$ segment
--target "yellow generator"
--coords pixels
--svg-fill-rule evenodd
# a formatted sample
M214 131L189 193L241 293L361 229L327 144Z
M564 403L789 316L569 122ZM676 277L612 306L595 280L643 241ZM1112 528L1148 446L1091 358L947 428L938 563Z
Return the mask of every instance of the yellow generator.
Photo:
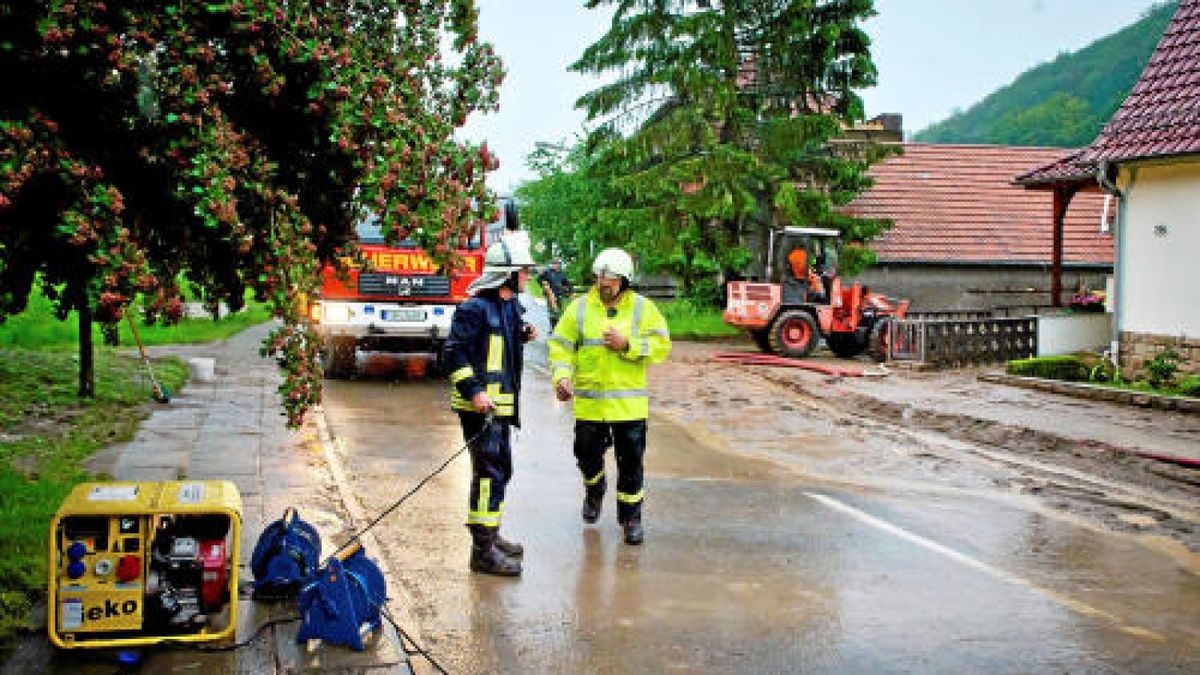
M51 641L61 648L105 648L147 645L168 641L206 642L232 636L236 628L238 568L242 500L235 485L225 481L174 481L170 482L92 483L77 485L58 510L50 526L48 573L48 630Z

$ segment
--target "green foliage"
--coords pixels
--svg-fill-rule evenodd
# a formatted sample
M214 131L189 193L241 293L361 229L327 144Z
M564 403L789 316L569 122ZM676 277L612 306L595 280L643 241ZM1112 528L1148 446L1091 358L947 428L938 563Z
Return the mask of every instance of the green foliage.
M1093 138L1104 122L1091 112L1086 101L1074 95L1058 92L1044 102L1024 110L1012 111L997 121L992 134L1004 144L1023 146L1055 146L1068 147L1085 144Z
M1145 364L1146 378L1151 387L1158 389L1169 387L1173 384L1182 356L1175 350L1169 347L1157 354Z
M36 290L31 295L26 310L0 324L0 346L68 350L78 344L78 322L70 318L62 322L55 316L53 303ZM144 345L196 343L224 339L251 326L270 320L272 312L268 305L251 301L240 311L234 314L223 314L219 320L208 318L184 318L169 324L147 324L139 322L138 333ZM119 336L118 343L127 347L135 344L127 322L123 321L113 326ZM104 326L93 324L93 337L95 344L102 344Z
M1110 360L1102 357L1088 367L1088 381L1095 383L1106 383L1117 384L1122 382L1119 368Z
M182 311L177 280L181 273L205 301L239 308L249 287L285 321L264 345L287 366L281 394L292 425L319 399L321 380L315 362L319 341L302 319L299 299L316 295L319 265L354 249L353 224L367 212L379 214L389 237L413 237L440 263L451 262L450 242L484 223L493 207L483 177L497 165L488 148L461 143L454 135L472 111L495 109L503 71L491 45L478 40L475 0L380 0L364 3L291 2L284 0L245 2L101 2L0 0L0 67L7 91L0 104L0 317L22 312L36 278L61 315L82 308L94 310L99 321L115 321L140 294L153 315L175 320Z
M710 302L697 301L685 299L659 303L659 307L668 324L672 339L683 339L698 340L739 336L741 332L723 321L720 310L715 308Z
M1200 374L1182 378L1177 384L1174 380L1181 357L1174 349L1166 349L1146 364L1147 377L1144 381L1128 382L1122 377L1120 371L1110 360L1091 353L1038 357L1011 361L1006 364L1006 373L1014 375L1066 381L1087 382L1117 389L1196 397L1200 397Z
M1177 386L1178 391L1185 396L1196 397L1200 397L1200 375L1192 375L1181 379Z
M875 70L860 23L874 14L871 0L845 0L818 4L800 0L766 3L700 1L664 3L653 0L596 0L587 6L617 5L610 32L586 49L571 69L588 74L619 73L615 79L577 101L597 130L557 160L544 154L531 158L540 178L520 190L536 236L548 237L570 255L617 244L632 251L643 273L667 273L680 281L686 298L719 298L716 282L724 273L742 273L753 260L749 244L761 248L769 229L792 225L837 228L863 242L880 233L887 223L852 219L837 210L870 185L865 170L880 155L868 146L836 148L832 141L863 116L859 90L875 83Z
M546 259L555 255L564 258L564 269L572 279L589 279L592 255L611 243L619 241L617 234L608 232L601 215L605 207L616 202L619 196L612 187L589 170L589 160L582 142L576 142L572 147L564 149L546 148L536 151L529 159L529 164L538 174L538 179L523 183L515 193L521 204L521 219L532 238L547 243Z
M939 143L980 143L1079 147L1089 144L1126 97L1144 68L1178 5L1176 0L1152 8L1139 21L1076 52L1060 54L1056 59L1025 72L1011 84L994 92L970 108L915 134L916 141Z
M1052 356L1036 357L1010 361L1006 365L1006 372L1012 375L1071 381L1089 381L1091 370L1078 355L1058 355Z

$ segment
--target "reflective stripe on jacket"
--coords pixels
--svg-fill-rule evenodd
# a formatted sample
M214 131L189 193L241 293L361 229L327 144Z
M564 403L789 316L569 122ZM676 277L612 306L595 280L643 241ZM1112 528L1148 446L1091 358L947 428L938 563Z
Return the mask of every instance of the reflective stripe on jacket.
M653 302L632 291L624 291L615 308L615 315L610 318L595 286L586 294L573 300L565 310L549 341L549 351L553 383L568 377L575 387L574 410L576 419L592 421L627 421L647 418L649 410L646 373L648 364L662 362L669 355L671 343L666 321ZM610 325L629 338L629 347L624 353L618 353L604 346L603 333Z
M496 416L517 419L517 395L519 391L523 344L521 339L522 323L519 305L516 300L504 301L485 291L463 303L455 312L445 348L445 361L451 385L451 409L474 412L470 399L483 390L496 405Z

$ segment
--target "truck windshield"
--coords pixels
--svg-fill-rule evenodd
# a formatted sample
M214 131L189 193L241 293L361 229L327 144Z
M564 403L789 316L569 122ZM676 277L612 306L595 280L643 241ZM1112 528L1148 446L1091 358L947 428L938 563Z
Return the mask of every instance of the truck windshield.
M356 225L356 230L360 243L381 245L386 243L384 237L381 225L377 216L369 216ZM473 250L480 248L480 235L477 230L460 248ZM418 244L414 241L406 239L395 244L399 248L417 248Z

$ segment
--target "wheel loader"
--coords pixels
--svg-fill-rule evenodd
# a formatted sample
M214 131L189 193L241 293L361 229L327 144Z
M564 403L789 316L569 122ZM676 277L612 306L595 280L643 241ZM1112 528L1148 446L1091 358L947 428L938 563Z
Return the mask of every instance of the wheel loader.
M908 309L908 300L897 301L871 291L860 283L844 284L836 273L841 233L830 229L788 227L773 233L767 264L767 279L763 281L732 281L727 284L727 305L722 317L726 323L747 331L762 351L793 358L808 357L822 337L831 351L839 357L851 358L868 351L877 361L887 358L890 320L903 317Z

